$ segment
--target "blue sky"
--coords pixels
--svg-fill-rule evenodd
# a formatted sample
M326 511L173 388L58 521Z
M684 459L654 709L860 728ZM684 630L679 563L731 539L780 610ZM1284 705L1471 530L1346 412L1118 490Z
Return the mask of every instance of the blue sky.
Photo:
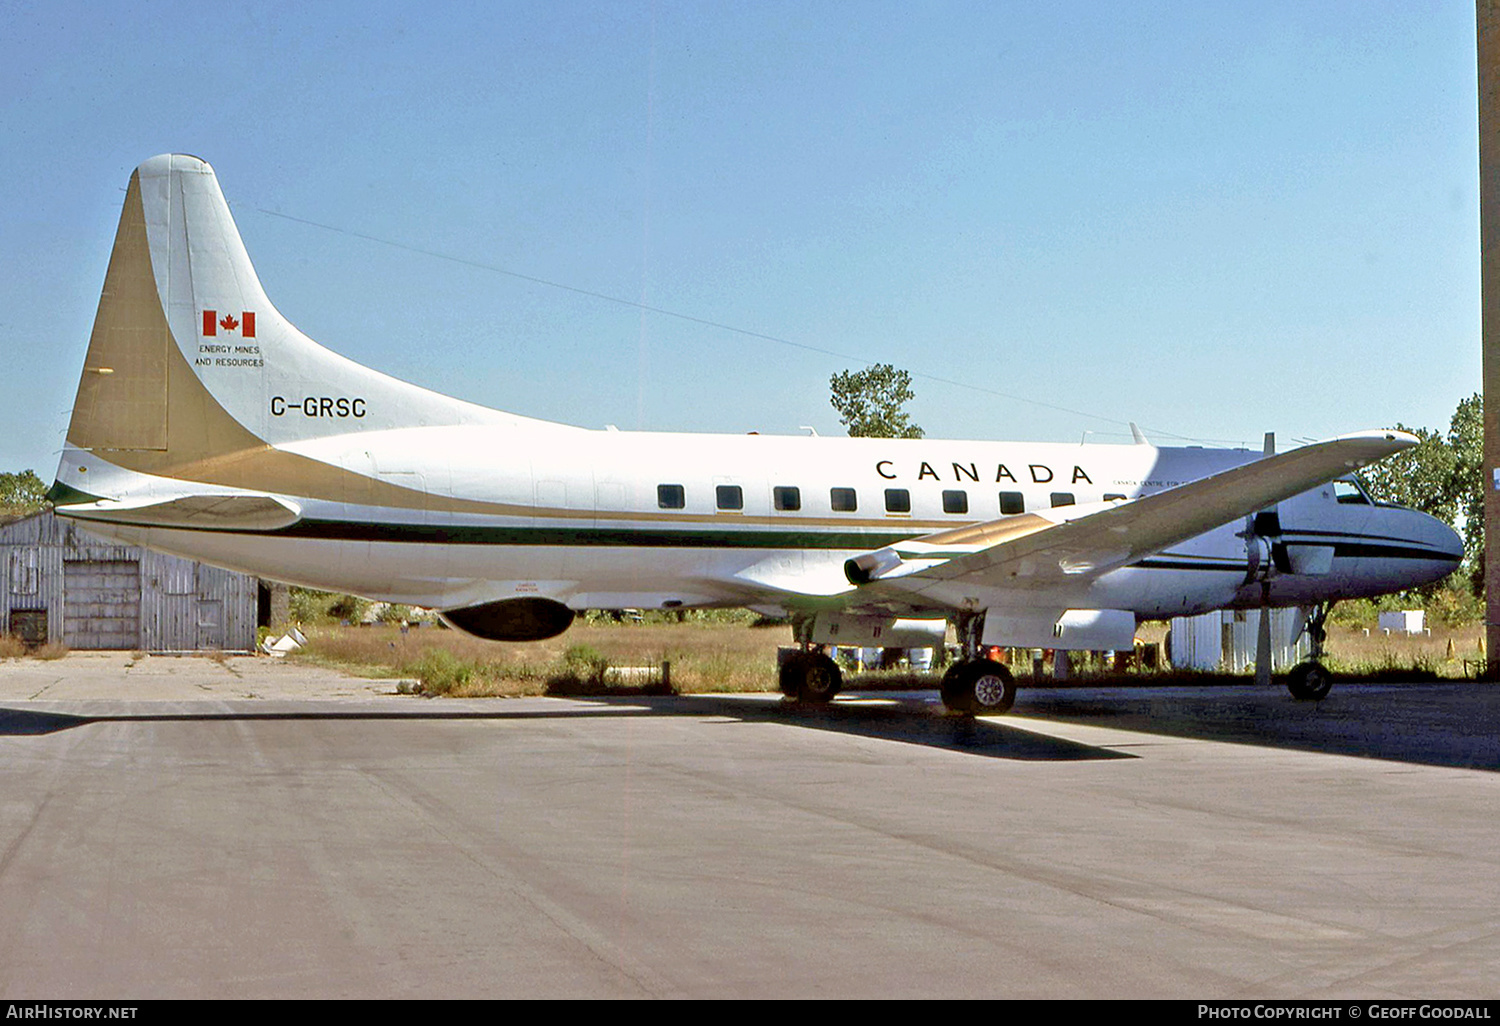
M580 2L448 4L0 3L0 342L10 371L0 381L0 469L54 469L128 176L138 162L163 151L193 152L214 164L268 294L294 324L333 349L391 374L501 409L589 426L678 430L842 433L828 400L828 376L872 360L914 373L913 417L934 437L1127 440L1130 419L1156 438L1258 445L1263 431L1300 439L1392 424L1444 427L1458 400L1480 388L1473 4L1460 2L1178 3Z

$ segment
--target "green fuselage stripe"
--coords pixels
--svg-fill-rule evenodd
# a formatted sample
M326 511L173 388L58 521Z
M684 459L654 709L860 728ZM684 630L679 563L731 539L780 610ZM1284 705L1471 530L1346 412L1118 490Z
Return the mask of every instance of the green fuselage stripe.
M503 546L527 546L786 549L829 549L862 550L879 548L910 539L911 533L824 531L797 529L743 530L702 530L602 527L535 527L398 524L384 524L308 519L281 530L264 533L270 536L356 541Z
M866 551L898 545L921 535L885 531L809 530L804 528L727 530L717 529L459 525L376 523L308 518L288 527L274 531L180 527L166 529L266 537L434 545L597 547L707 549L781 549ZM1456 561L1453 555L1440 550L1369 541L1359 542L1338 541L1332 544L1336 558L1395 558L1428 561ZM1130 564L1143 569L1205 570L1242 573L1245 565L1232 557L1158 555ZM919 558L941 558L952 554L922 554Z
M225 533L253 533L268 537L438 545L678 548L847 550L864 551L896 545L914 539L912 533L825 531L792 528L742 530L650 528L527 526L484 526L376 523L308 518L282 530ZM1336 558L1398 558L1422 560L1452 560L1452 555L1437 550L1390 544L1337 542L1333 546ZM1157 556L1135 563L1142 568L1242 571L1245 565L1238 559L1211 556L1178 558ZM918 558L943 558L944 554L924 554Z

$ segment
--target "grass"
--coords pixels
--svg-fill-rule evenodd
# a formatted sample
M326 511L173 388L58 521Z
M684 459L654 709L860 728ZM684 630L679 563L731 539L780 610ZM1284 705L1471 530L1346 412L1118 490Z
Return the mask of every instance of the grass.
M530 643L487 642L450 630L423 628L401 633L398 627L382 624L365 627L324 627L307 630L308 646L289 657L366 676L417 679L421 693L466 697L559 694L621 694L659 692L663 689L655 674L643 680L621 679L620 667L657 667L670 662L671 689L686 692L767 691L776 689L776 648L791 642L790 628L688 621L684 623L611 624L579 622L561 637Z
M401 678L417 682L403 689L414 693L460 697L662 693L665 689L656 670L639 675L620 672L625 668L656 668L669 661L671 692L775 692L777 647L792 643L787 626L753 627L746 623L689 621L681 624L580 622L560 637L531 643L486 642L454 631L425 627L403 633L393 624L308 629L309 644L290 658L370 677ZM1482 659L1480 627L1434 630L1433 635L1408 637L1336 626L1330 630L1326 663L1338 676L1384 682L1459 679L1471 677ZM1253 675L1135 667L1118 672L1098 658L1076 657L1070 682L1054 682L1049 676L1032 683L1029 657L1012 664L1023 686L1218 684L1243 684ZM934 689L940 675L902 669L846 673L846 689ZM1142 634L1155 641L1164 628L1147 624Z
M1483 628L1480 624L1457 628L1433 628L1431 635L1386 635L1377 630L1370 630L1367 636L1362 629L1330 627L1328 666L1338 674L1378 681L1460 679L1472 678L1484 664Z
M54 660L63 658L71 651L67 645L59 642L50 642L40 645L29 645L21 639L12 635L0 635L0 659L22 658L26 657L43 660Z

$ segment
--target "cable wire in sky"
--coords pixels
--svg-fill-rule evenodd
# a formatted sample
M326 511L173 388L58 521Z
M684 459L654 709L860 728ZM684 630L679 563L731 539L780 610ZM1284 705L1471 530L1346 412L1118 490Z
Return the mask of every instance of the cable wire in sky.
M256 212L273 217L527 282L747 337L870 366L883 362L856 355L848 354L624 298L534 276L502 267L288 214L258 206L251 206ZM976 392L995 397L1126 427L1131 426L1129 422L1001 391L982 385L914 370L912 376L923 380ZM1154 428L1142 428L1150 434L1194 443L1243 444L1237 440L1205 439L1182 435Z

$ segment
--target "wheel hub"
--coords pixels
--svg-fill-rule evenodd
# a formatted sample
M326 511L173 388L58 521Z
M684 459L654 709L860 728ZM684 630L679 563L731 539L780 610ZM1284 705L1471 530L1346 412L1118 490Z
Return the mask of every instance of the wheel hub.
M984 674L977 679L974 684L974 695L977 703L982 707L989 707L997 705L1003 702L1005 694L1005 682L996 674Z

